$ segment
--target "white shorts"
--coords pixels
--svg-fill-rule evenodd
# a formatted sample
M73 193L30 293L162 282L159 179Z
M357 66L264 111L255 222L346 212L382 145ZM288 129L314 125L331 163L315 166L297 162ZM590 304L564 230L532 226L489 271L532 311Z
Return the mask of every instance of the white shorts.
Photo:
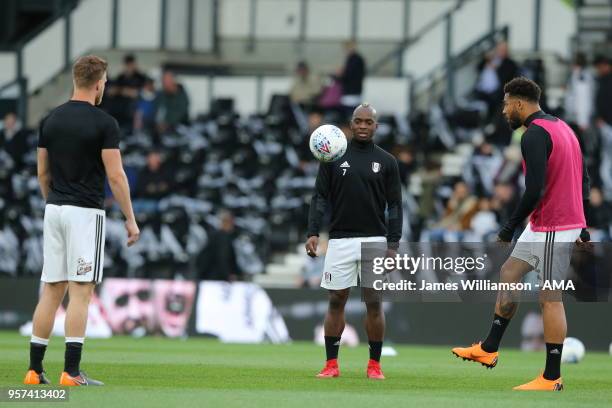
M580 237L581 229L575 229L559 231L543 232L536 232L531 229L531 224L529 223L519 238L511 255L512 257L520 259L531 265L538 275L538 281L541 282L566 279L567 272L570 264L572 252L575 241Z
M357 286L361 278L361 244L364 242L386 242L386 237L382 236L376 236L372 237L362 237L350 238L330 239L325 257L323 275L320 287L331 290L340 290L352 287Z
M105 232L105 214L104 210L64 205L47 204L45 208L43 236L43 252L44 262L41 280L45 282L75 281L100 283L103 275Z

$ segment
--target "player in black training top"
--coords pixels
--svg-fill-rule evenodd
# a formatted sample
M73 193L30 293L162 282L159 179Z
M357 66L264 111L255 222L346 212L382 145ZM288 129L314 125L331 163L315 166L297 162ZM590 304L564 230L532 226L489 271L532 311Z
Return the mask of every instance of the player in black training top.
M306 245L307 254L312 257L317 256L318 236L328 203L331 207L330 239L325 259L321 287L329 290L329 303L324 325L327 360L326 366L317 376L321 378L338 377L339 373L337 360L340 340L345 324L344 309L351 287L358 285L360 274L361 246L362 242L386 242L391 252L396 250L401 236L402 226L401 187L397 161L393 156L374 144L372 140L378 125L376 110L368 104L362 104L354 110L351 121L352 138L343 157L333 163L321 163L316 182L316 192L312 199L309 216L308 239ZM367 378L384 379L380 364L380 359L385 326L381 302L367 300L366 305L367 311L365 325L370 347L370 358L367 369ZM385 223L385 209L388 214L388 223ZM367 292L373 289L364 287Z
M69 296L65 322L66 347L64 368L59 383L67 386L102 385L99 381L87 377L79 368L86 329L89 302L95 286L102 279L105 241L104 183L107 176L114 196L124 214L129 246L139 239L139 231L132 208L128 183L123 169L119 147L119 130L116 120L95 106L101 102L106 80L107 63L97 56L86 56L78 59L73 66L74 93L70 100L56 108L40 123L38 148L38 175L41 191L46 203L44 219L43 268L41 279L43 287L33 318L33 326L30 347L30 366L24 380L24 384L49 384L42 363L54 322L56 312L68 290Z

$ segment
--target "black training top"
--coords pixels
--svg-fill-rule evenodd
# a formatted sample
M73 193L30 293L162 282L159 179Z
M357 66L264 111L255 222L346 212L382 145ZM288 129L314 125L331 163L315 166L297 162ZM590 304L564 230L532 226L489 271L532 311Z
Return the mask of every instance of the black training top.
M355 237L386 236L392 248L400 240L402 229L401 186L397 161L393 156L371 142L363 144L352 140L348 146L346 153L337 161L330 163L321 163L316 181L316 190L311 202L309 215L308 236L318 235L328 201L331 205L330 239ZM388 207L388 232L385 223L385 207Z
M101 155L103 149L119 149L119 128L115 119L103 111L87 102L70 100L55 109L40 123L38 147L47 149L51 176L50 190L47 200L47 204L68 205L90 208L103 208L104 194L105 171Z
M535 119L558 120L557 118L542 111L538 111L529 116L523 125L528 127L521 140L521 149L525 164L526 173L531 176L525 178L525 191L515 211L504 227L499 232L499 238L505 241L511 241L516 227L533 212L542 196L545 186L547 163L553 148L552 140L549 133L543 127L531 124ZM583 197L585 216L587 218L590 182L585 162L583 159Z

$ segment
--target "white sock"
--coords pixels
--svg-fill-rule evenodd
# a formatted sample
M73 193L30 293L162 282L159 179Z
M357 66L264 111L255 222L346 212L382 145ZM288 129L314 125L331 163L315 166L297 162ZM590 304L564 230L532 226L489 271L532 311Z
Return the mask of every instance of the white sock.
M78 343L83 344L84 342L84 337L66 337L65 340L66 343Z
M49 342L49 339L45 339L32 335L31 338L30 342L33 343L42 345L47 346Z

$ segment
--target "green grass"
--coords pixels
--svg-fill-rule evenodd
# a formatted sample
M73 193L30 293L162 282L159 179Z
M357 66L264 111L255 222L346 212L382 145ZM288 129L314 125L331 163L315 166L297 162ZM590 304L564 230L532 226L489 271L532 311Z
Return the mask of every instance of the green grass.
M610 407L612 403L612 357L601 353L588 353L584 361L576 365L563 366L566 391L559 393L523 393L510 390L513 386L531 380L543 366L543 354L504 350L500 356L500 364L493 370L454 358L447 347L398 346L398 357L382 358L387 381L372 381L365 378L367 347L349 348L343 347L340 352L342 376L336 379L322 380L314 378L314 374L322 367L324 349L307 343L296 343L289 345L230 345L204 339L174 340L159 338L139 338L117 337L109 340L86 340L82 367L93 377L105 381L106 387L70 389L70 403L51 406L75 405L89 408L104 407L125 408L135 406L158 407L264 407L269 408L292 407L405 407L485 407L490 408L513 407ZM28 361L28 339L14 333L0 332L0 387L19 386ZM45 360L45 369L56 384L63 365L63 338L53 338ZM44 405L21 403L19 407Z

